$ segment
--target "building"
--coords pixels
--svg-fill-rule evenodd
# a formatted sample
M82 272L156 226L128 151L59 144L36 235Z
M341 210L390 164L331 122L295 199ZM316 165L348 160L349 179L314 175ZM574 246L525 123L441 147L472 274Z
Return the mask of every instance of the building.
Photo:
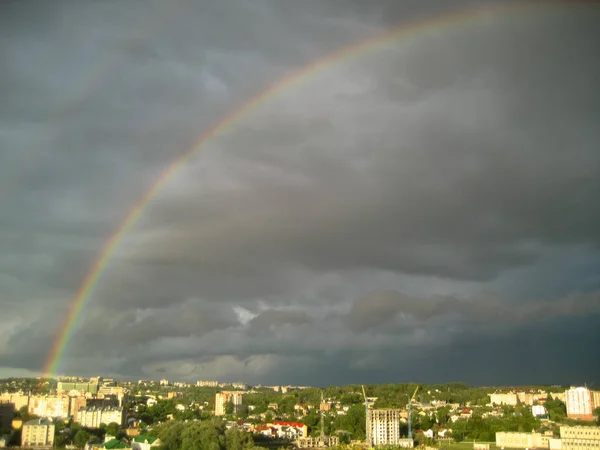
M57 393L83 392L95 395L98 391L98 382L57 382Z
M316 448L333 447L339 445L340 441L338 436L324 436L322 437L313 437L315 438L307 437L301 437L296 440L296 445L300 448Z
M21 446L26 448L37 447L53 447L54 443L55 426L52 421L45 419L36 419L27 422L23 425L22 430Z
M141 435L136 435L131 441L131 445L133 450L150 450L153 448L159 447L162 444L159 438L153 436Z
M308 428L306 424L299 422L290 422L276 421L265 425L274 431L277 437L282 438L293 440L300 438L306 437L308 433Z
M70 407L70 398L65 395L58 395L56 396L31 396L28 409L30 414L42 417L61 418L65 418L69 417Z
M15 405L12 403L6 403L0 402L0 429L11 429L12 421L14 417L15 409Z
M132 450L132 447L124 442L115 438L107 440L101 444L92 445L92 450Z
M14 394L5 393L5 394L0 395L0 403L12 403L16 411L20 410L23 406L29 407L29 401L30 397L28 395Z
M532 411L532 415L536 417L547 417L548 413L545 407L541 405L535 405L531 407Z
M83 396L79 396L77 397L70 397L69 414L70 417L76 417L77 413L81 408L85 408L87 405L87 398Z
M490 403L494 405L503 405L516 406L518 403L518 397L516 393L511 392L509 393L498 393L488 394L490 397Z
M600 391L591 391L592 399L592 401L594 409L600 407Z
M496 432L496 447L501 448L526 449L539 448L549 449L550 442L553 438L552 432L541 433L511 432Z
M400 409L369 409L367 419L367 440L369 444L373 446L388 445L398 445L400 438Z
M124 421L124 411L122 407L107 406L103 407L87 406L89 407L81 408L77 413L75 422L76 421L84 427L93 428L99 428L102 423L107 425L114 422L123 427Z
M233 391L222 391L224 392L217 393L215 397L215 416L222 416L226 414L227 408L227 403L232 402L234 415L239 411L242 404L243 395L241 392Z
M561 426L560 428L561 446L562 450L585 450L600 449L600 427L582 426Z
M198 380L196 384L197 387L216 387L220 384L219 383L218 381L212 381L202 380Z
M592 400L593 398L590 390L585 387L576 387L565 391L565 400L567 411L567 415L569 418L578 419L586 421L593 421L593 405Z

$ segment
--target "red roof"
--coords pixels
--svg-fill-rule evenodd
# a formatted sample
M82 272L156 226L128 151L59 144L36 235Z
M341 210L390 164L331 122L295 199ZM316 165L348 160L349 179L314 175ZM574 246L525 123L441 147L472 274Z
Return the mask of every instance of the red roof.
M297 428L302 428L306 425L305 424L297 422L287 422L277 421L272 423L275 425L286 426Z

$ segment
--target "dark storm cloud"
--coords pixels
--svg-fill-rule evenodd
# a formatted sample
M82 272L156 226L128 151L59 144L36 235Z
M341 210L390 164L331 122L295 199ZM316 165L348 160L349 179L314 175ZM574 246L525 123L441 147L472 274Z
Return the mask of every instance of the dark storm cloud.
M488 324L493 323L508 326L512 324L527 324L533 322L559 318L582 317L600 314L600 292L594 292L587 294L573 294L566 298L549 301L532 303L517 303L488 296L481 296L469 299L460 299L453 297L411 298L396 292L379 292L357 300L353 305L346 319L351 328L357 331L362 331L394 320L398 315L409 316L409 320L424 321L440 316L458 316L471 322Z
M328 384L334 382L453 378L483 383L494 378L468 364L487 347L508 359L503 377L519 366L528 375L546 358L560 358L568 343L589 342L596 336L591 319L598 316L600 214L596 205L600 186L598 64L596 53L598 10L591 6L552 6L521 13L511 13L397 42L324 69L267 101L210 142L154 199L111 257L78 322L60 369L67 372L135 377L215 378L253 382ZM167 2L16 2L2 6L0 87L6 94L0 107L0 368L40 369L72 298L108 237L170 162L193 144L205 130L257 92L316 58L400 24L482 4L478 2ZM574 353L569 354L571 370L553 368L548 381L597 373ZM530 331L534 329L540 347L508 351ZM432 374L437 360L447 360L448 372ZM562 321L578 328L574 335L555 325Z

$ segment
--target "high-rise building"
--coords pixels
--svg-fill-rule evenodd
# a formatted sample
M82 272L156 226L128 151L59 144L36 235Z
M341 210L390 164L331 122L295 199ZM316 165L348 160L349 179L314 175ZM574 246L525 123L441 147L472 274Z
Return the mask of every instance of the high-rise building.
M370 445L374 446L385 445L398 445L400 441L400 409L368 409L367 432L367 436Z
M46 447L53 447L54 442L55 426L52 421L44 419L36 419L27 422L23 425L22 429L21 446L25 448Z
M588 388L584 387L577 387L575 388L571 388L565 392L565 400L568 417L588 421L593 421L593 405L592 396Z
M243 394L241 392L231 391L222 391L224 392L217 393L215 397L215 416L221 416L226 414L227 404L231 401L233 405L233 412L234 414L238 412L242 403Z

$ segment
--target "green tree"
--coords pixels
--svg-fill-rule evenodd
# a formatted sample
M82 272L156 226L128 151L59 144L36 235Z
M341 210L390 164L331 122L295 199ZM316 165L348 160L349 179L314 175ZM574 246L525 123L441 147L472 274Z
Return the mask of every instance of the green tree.
M208 422L192 422L185 425L182 435L182 439L181 450L225 450L225 445L224 432L219 424Z
M78 448L83 448L90 438L90 434L86 431L82 429L80 429L75 435L73 439L73 444Z
M162 450L178 450L181 448L182 438L182 434L184 427L184 423L177 421L169 421L159 426L156 430L155 429L156 434L160 439L162 443Z
M106 427L106 434L117 437L119 433L121 428L119 424L115 422L110 422Z
M238 427L234 426L225 431L225 444L226 450L246 450L250 449L254 446L254 442L251 435L238 429Z

